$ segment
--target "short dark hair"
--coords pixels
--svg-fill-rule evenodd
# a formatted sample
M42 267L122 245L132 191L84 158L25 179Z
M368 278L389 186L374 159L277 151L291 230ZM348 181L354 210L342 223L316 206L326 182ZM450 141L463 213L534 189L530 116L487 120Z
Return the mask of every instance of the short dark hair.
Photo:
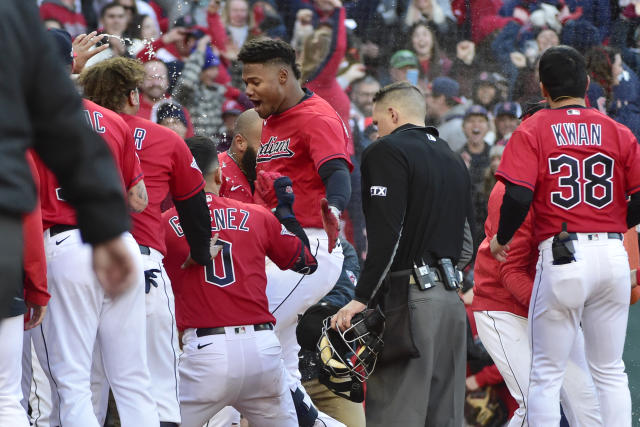
M583 56L574 48L566 45L559 45L550 48L545 51L541 57L539 63L539 72L540 80L549 94L552 100L557 100L563 97L570 97L585 98L588 81L586 63Z
M257 38L248 41L243 45L238 55L238 60L244 63L252 64L269 63L280 63L288 66L293 70L295 78L300 80L301 74L300 69L296 62L296 57L295 50L287 43L281 40L277 40L265 38Z
M389 93L399 90L414 90L418 92L422 96L422 92L415 86L408 82L402 81L398 82L382 87L374 96L373 101L374 103L379 102L385 98Z
M186 139L184 139L193 156L199 169L200 169L204 176L219 166L216 143L212 139L202 136L194 136Z

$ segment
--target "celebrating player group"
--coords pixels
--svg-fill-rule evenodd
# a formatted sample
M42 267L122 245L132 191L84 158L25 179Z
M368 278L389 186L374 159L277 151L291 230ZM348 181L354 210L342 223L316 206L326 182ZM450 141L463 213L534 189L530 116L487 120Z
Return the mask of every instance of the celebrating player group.
M342 119L326 101L302 86L294 48L280 40L252 39L238 53L246 95L255 107L239 115L229 150L218 154L214 141L201 135L183 140L175 132L136 115L140 106L139 88L145 76L141 62L123 56L104 60L80 73L86 121L111 150L130 213L131 231L121 236L135 265L136 282L105 290L94 272L93 247L82 240L78 219L57 179L37 155L33 155L39 194L50 303L41 325L25 335L24 357L40 365L45 375L36 425L91 427L104 426L111 389L123 427L234 426L244 417L252 427L345 426L316 408L301 381L296 330L300 316L333 288L341 274L344 259L339 236L341 216L351 197L350 133ZM539 62L540 88L546 102L526 117L509 141L496 174L498 181L490 197L485 238L477 252L473 309L479 335L519 406L508 425L558 426L563 412L572 426L631 426L631 399L622 356L629 308L631 274L623 234L640 222L640 146L629 129L584 104L589 80L584 59L574 48L559 46L547 49ZM6 426L29 426L25 411L17 408ZM32 372L25 367L22 394L28 399ZM376 197L386 197L387 187L379 187ZM345 360L366 357L356 351Z

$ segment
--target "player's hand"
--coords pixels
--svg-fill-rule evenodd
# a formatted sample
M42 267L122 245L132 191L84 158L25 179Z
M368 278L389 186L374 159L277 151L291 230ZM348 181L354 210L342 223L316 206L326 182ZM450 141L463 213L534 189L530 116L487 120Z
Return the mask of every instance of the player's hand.
M102 40L105 36L105 34L97 35L96 30L88 34L80 34L73 40L72 47L74 55L74 59L72 71L73 74L79 74L84 68L89 59L99 53L107 49L110 45L106 44L93 48L96 43Z
M467 390L472 391L478 390L480 388L475 375L470 375L472 376L467 377L465 381Z
M321 212L324 229L329 239L328 246L328 252L331 253L336 245L340 229L340 211L335 207L329 205L327 199L321 199Z
M28 322L24 326L24 330L28 330L33 328L41 324L44 318L46 312L47 306L43 306L37 305L26 300L27 310L29 313L29 318Z
M490 242L490 249L493 256L500 262L505 262L507 259L507 253L510 248L508 243L504 245L500 245L497 240L497 235L494 235Z
M218 239L219 233L216 233L212 238L210 242L210 255L212 260L217 256L222 249L222 245L217 245L217 241ZM190 252L186 259L181 266L181 269L185 269L189 268L193 266L199 266L201 265L192 259Z
M274 190L277 200L278 206L282 206L287 207L291 209L295 200L295 197L292 186L293 185L291 179L287 176L283 176L276 179L273 183Z
M350 327L351 327L351 320L354 315L361 312L366 309L366 305L362 303L355 300L352 300L346 305L337 312L331 319L331 327L334 329L343 331Z
M255 184L255 191L263 202L265 207L269 209L276 207L278 200L274 188L274 182L283 176L277 172L267 172L262 170L258 172Z
M118 237L105 242L98 244L93 247L93 268L99 281L106 293L113 296L121 293L125 291L136 282L137 272L132 258L122 237Z

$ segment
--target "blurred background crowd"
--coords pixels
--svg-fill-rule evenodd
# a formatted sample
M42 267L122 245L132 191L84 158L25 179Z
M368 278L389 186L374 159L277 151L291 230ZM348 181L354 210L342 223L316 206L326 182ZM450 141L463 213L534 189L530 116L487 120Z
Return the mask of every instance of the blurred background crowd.
M39 0L41 17L46 27L65 29L74 39L74 48L91 30L106 34L97 53L86 60L86 67L115 55L139 58L144 64L146 75L140 90L141 109L137 114L172 129L184 138L199 134L215 139L219 151L227 150L233 136L236 116L253 105L245 94L237 54L244 41L257 37L279 38L291 43L298 55L304 85L331 103L351 131L350 151L354 165L352 188L359 189L359 158L364 148L378 137L371 119L373 96L381 86L404 79L422 88L428 107L427 125L433 125L467 164L473 184L473 226L475 247L483 240L488 198L502 153L526 106L540 101L536 61L546 49L559 43L571 45L585 55L591 79L587 98L590 105L626 125L639 137L640 129L640 0L317 0ZM345 216L344 236L353 243L361 260L366 257L367 247L359 191L354 191ZM502 382L498 372L482 354L481 347L475 356L480 362L471 364L467 384L470 391ZM466 273L467 291L473 284L473 264ZM505 408L513 410L513 405L505 398ZM480 343L471 331L470 342Z

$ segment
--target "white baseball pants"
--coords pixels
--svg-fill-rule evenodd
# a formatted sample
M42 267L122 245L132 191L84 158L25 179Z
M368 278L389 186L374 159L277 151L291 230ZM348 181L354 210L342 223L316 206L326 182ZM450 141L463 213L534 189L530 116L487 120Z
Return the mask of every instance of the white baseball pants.
M527 401L527 392L529 385L529 375L531 368L531 353L528 340L528 322L526 318L504 311L474 311L478 334L484 346L498 368L511 394L519 405L508 425L510 427L526 427ZM596 392L585 357L583 332L579 329L568 360L560 395L563 409L571 426L602 426Z
M142 263L137 245L129 233L122 234L139 272L139 281L122 294L112 298L105 294L92 269L92 246L83 243L78 230L71 230L50 237L48 229L44 238L49 291L51 296L48 310L42 325L41 343L34 346L44 351L43 366L51 382L53 399L52 424L64 427L99 427L91 401L90 376L95 341L99 342L107 378L114 393L121 421L123 426L159 425L156 406L149 392L150 380L146 361ZM40 334L33 334L34 343Z
M29 404L31 407L31 414L30 418L31 424L35 427L49 427L52 408L51 386L38 358L35 348L32 342L32 334L42 334L41 326L29 330L24 332L22 363L22 390L23 396L22 405L27 412Z
M622 358L628 317L630 290L628 257L621 240L608 237L607 233L578 233L578 241L573 241L576 261L563 265L553 265L552 248L552 237L539 244L540 253L529 312L529 334L532 351L532 367L530 377L528 397L528 426L558 426L560 418L558 404L560 387L580 324L584 332L586 358L597 390L603 425L620 427L631 426L631 402L627 376Z
M287 386L286 373L281 356L281 346L274 332L269 330L255 332L251 325L236 327L225 327L225 334L211 335L198 337L193 329L186 329L183 338L183 353L180 359L180 400L182 420L182 427L201 427L214 415L228 405L234 407L247 418L250 424L263 427L297 427L297 420L292 398Z
M22 396L21 382L22 370L22 356L24 321L24 315L18 315L0 320L0 362L0 425L5 426L28 427L29 425L27 414L21 404Z

